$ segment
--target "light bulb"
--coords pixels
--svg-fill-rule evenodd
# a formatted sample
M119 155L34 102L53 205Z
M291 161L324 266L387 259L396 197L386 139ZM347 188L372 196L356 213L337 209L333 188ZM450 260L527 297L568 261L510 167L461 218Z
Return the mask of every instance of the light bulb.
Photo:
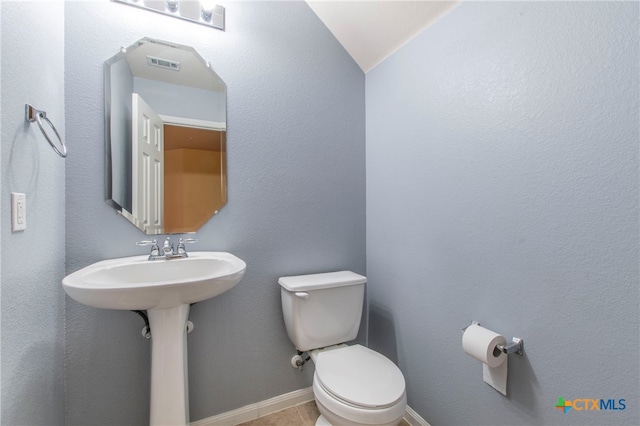
M175 13L178 9L178 0L166 0L166 6L167 8L170 12Z
M203 20L208 21L210 21L215 7L216 7L216 3L215 0L201 0L201 12Z

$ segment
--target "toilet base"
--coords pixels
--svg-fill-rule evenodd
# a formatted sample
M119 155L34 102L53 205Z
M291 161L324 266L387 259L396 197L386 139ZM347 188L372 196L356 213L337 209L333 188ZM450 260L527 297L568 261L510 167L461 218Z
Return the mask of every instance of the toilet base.
M317 407L321 414L316 421L315 425L318 426L397 426L401 421L403 417L402 416L391 422L383 423L364 423L345 419L337 415L326 407L316 398L315 400Z
M315 426L332 426L331 423L329 423L323 415L320 415L317 419L315 423Z

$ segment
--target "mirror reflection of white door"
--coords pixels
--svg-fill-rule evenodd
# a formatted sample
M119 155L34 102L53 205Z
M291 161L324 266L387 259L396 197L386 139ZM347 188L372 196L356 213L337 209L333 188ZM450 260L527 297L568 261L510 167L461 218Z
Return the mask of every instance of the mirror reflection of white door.
M147 234L159 234L163 233L164 161L164 123L158 115L137 93L132 93L132 214L134 218Z

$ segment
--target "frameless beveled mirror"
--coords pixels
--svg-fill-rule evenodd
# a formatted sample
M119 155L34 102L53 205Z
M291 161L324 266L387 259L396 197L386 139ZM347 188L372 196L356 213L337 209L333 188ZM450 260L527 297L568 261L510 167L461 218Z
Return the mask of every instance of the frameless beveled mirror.
M144 37L106 61L104 67L105 89L106 201L134 225L147 234L191 233L196 231L221 209L227 202L226 151L226 85L194 48Z

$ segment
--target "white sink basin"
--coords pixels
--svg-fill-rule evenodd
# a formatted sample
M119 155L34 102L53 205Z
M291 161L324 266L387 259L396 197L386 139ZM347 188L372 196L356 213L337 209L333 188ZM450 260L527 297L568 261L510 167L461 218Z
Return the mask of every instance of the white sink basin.
M214 297L230 289L238 283L243 276L246 268L245 262L230 253L222 252L190 252L188 258L149 261L147 255L105 260L92 264L65 277L62 282L65 291L70 297L83 304L98 308L133 310L143 310L169 308L201 301Z

